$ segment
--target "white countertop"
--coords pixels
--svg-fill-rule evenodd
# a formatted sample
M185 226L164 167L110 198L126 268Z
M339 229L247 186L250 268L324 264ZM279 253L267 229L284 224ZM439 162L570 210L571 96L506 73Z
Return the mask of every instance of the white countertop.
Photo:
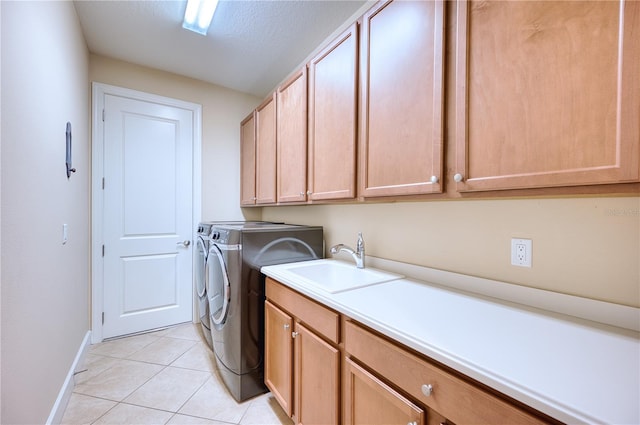
M287 264L262 267L263 273L423 354L457 370L559 420L570 423L640 424L640 341L636 332L459 291L411 279L402 279L333 294L300 282L286 272Z

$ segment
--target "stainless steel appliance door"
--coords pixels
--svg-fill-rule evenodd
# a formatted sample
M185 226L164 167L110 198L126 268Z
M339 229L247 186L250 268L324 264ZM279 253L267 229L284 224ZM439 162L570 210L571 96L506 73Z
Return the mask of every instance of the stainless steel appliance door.
M230 283L226 265L223 250L226 251L236 246L217 245L212 243L209 252L209 257L207 263L207 293L209 305L211 325L217 329L221 329L225 323L229 312L231 292L230 291Z
M206 291L206 279L205 275L206 271L206 265L208 253L206 243L202 237L197 237L197 256L195 272L196 278L196 288L197 294L200 300L205 297Z

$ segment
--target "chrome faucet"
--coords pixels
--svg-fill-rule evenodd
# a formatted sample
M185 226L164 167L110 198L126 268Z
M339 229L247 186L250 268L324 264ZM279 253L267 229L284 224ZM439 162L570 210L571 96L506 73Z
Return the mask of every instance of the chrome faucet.
M352 248L351 248L343 244L338 244L330 248L330 253L333 255L343 251L347 252L352 255L356 263L356 267L363 269L365 266L365 250L363 237L361 232L358 232L358 238L355 252Z

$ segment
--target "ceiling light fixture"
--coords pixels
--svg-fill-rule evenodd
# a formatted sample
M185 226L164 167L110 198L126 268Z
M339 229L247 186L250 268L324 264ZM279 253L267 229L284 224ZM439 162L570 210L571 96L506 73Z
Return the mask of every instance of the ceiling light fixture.
M183 28L198 33L202 35L206 35L208 29L217 6L219 0L188 0L183 22Z

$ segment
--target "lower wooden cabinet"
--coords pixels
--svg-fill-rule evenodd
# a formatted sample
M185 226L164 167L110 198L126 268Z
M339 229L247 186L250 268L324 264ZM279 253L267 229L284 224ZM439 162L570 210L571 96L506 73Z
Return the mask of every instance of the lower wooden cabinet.
M340 423L340 363L341 353L337 345L337 329L340 317L334 312L268 278L266 286L267 298L265 305L265 383L284 410L298 424L319 424L327 425ZM322 333L321 329L328 329L327 334Z
M270 389L272 394L287 414L290 417L293 411L293 383L292 379L293 365L293 342L291 336L293 321L291 317L267 301L265 306L265 384Z
M339 424L340 404L339 400L340 388L340 351L325 341L312 331L301 324L295 323L294 358L295 416L299 424Z
M279 403L296 424L386 425L391 424L425 425L484 424L536 425L559 422L401 345L268 277L266 283L265 330L265 383Z
M445 423L471 423L494 424L541 424L554 422L524 410L507 400L487 391L470 381L453 374L436 364L412 353L408 350L368 330L352 321L347 321L345 325L345 333L344 337L346 354L363 364L377 376L407 394L414 402L433 411L435 415L446 417ZM386 422L376 422L370 424L382 424Z
M344 397L345 425L372 424L405 424L420 425L425 424L425 411L401 395L372 374L346 357L345 362L345 392Z

